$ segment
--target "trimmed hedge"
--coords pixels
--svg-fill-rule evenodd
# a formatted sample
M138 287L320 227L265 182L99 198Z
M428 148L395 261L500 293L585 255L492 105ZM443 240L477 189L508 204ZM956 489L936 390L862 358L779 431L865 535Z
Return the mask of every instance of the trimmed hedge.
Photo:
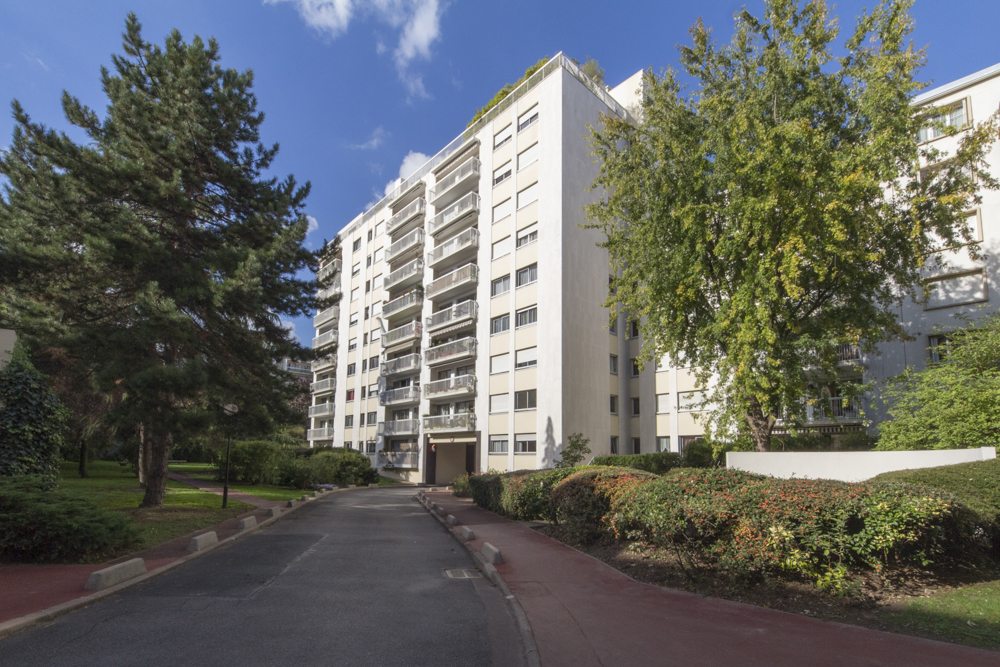
M268 441L240 441L233 444L231 448L229 470L229 482L251 485L266 485L274 483L277 475L279 462L287 456L280 446ZM214 463L216 467L215 475L217 481L224 481L226 465L226 454L225 449L215 453Z
M601 456L593 458L593 466L607 466L632 468L660 475L683 465L683 456L674 452L662 452L658 453Z
M278 482L283 485L301 489L311 488L319 484L347 485L352 484L365 485L378 482L378 471L372 468L368 457L359 451L345 448L328 448L306 456L284 459L278 464L277 475Z
M570 475L591 467L583 466L574 468L549 469L538 471L530 470L516 471L508 473L469 476L470 497L481 507L516 520L552 520L553 510L550 500L550 496L554 486Z
M47 563L96 561L122 553L139 544L139 535L132 523L123 514L99 508L90 501L72 496L56 489L40 477L14 477L0 480L0 562Z
M607 467L601 467L576 471L558 483L551 491L551 504L555 517L570 535L580 541L590 541L599 537L607 528L604 519L614 500L628 497L633 488L657 478L653 473L634 469Z

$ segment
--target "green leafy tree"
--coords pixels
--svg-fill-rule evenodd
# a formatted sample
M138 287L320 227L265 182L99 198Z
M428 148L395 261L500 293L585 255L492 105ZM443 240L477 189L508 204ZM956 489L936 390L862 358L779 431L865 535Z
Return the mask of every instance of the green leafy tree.
M555 468L568 468L577 466L581 464L590 452L589 444L590 440L579 433L572 433L567 438L567 442L562 449L561 460L555 463Z
M67 412L43 375L34 368L21 344L16 343L10 362L0 372L0 476L41 475L49 484L57 481L59 453L65 438Z
M467 127L471 127L474 123L487 113L524 82L540 69L549 61L550 57L544 57L527 69L522 77L512 84L505 84L484 107L480 108L469 122Z
M327 305L312 296L317 284L294 277L305 268L316 270L316 256L302 246L308 224L302 209L310 187L267 175L279 148L259 143L262 116L252 91L253 73L221 68L216 40L187 42L174 30L161 48L144 40L135 14L129 14L123 39L124 55L112 57L114 70L101 69L101 84L109 102L103 117L65 92L62 105L68 122L86 136L84 144L33 122L17 101L12 104L16 123L11 147L0 155L0 170L8 179L0 205L0 325L16 329L36 348L56 347L93 374L96 390L121 395L108 417L133 432L141 425L148 476L143 506L162 505L169 448L216 423L238 432L262 433L294 418L288 405L296 390L294 378L276 366L280 358L309 359L310 355L281 324L281 317L301 315ZM230 402L240 407L237 417L226 421L221 407Z
M575 63L580 66L581 71L596 82L602 84L605 82L604 75L604 69L599 64L597 60L587 56L585 62L581 65L578 61L574 60Z
M718 47L700 21L691 30L693 45L681 49L681 62L695 89L686 93L675 71L645 74L641 121L636 125L608 115L591 136L593 153L602 167L595 184L605 199L589 207L591 226L604 232L614 274L608 305L642 320L643 360L671 358L695 367L713 417L709 428L724 437L745 424L757 450L767 450L776 419L802 423L811 386L838 385L837 351L840 344L859 344L870 353L878 343L905 336L892 308L905 296L914 295L924 262L942 248L974 239L963 213L979 201L977 187L996 188L983 159L996 134L996 116L965 134L956 153L949 156L915 142L919 129L934 117L934 109L912 107L912 96L924 86L915 79L925 56L907 41L913 26L908 0L884 0L858 20L839 58L831 51L839 29L822 1L768 0L761 20L744 11L737 14L731 44ZM937 164L919 178L919 170L927 164Z
M996 447L1000 442L1000 321L1000 315L992 314L964 328L948 333L948 343L937 347L939 361L929 363L923 370L917 371L910 366L899 376L888 382L884 392L890 419L881 424L877 450L951 449L989 446Z

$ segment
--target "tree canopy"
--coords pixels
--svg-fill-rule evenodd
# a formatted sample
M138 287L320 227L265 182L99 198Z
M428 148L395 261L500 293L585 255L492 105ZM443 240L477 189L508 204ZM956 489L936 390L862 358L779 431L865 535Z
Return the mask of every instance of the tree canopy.
M715 430L748 428L758 449L767 449L776 420L801 424L818 383L837 384L838 345L856 344L871 353L878 343L906 336L892 308L905 296L915 297L924 262L946 247L975 238L963 213L980 201L977 189L997 187L985 169L984 156L997 131L996 116L964 134L957 153L946 157L931 145L917 145L918 130L934 116L933 108L913 108L913 95L924 86L916 79L925 54L907 41L913 27L908 0L884 0L858 19L839 56L833 54L839 29L824 1L768 0L761 19L739 11L731 43L719 46L699 21L690 31L694 43L681 49L681 63L693 89L683 87L678 71L646 72L639 124L606 115L590 140L601 171L594 185L605 197L587 209L593 227L603 231L613 270L608 306L642 320L643 360L669 358L697 368L700 384L712 387L707 395ZM938 165L920 177L921 166Z

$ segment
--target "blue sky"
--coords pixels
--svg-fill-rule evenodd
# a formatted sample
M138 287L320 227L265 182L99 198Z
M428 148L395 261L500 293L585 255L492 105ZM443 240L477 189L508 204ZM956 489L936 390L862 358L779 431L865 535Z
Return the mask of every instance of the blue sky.
M541 57L563 52L582 61L587 55L596 58L605 69L607 82L614 86L641 68L678 66L677 45L689 43L687 30L700 16L721 42L731 36L733 13L744 6L759 15L764 1L705 0L701 2L653 1L590 2L451 0L205 0L62 2L53 0L5 0L0 7L0 99L5 105L17 97L36 121L67 130L58 99L64 89L100 110L106 105L99 84L99 67L111 65L110 54L121 52L121 35L128 10L138 13L147 40L159 42L175 27L188 39L196 34L218 38L224 67L254 70L260 107L266 114L262 138L282 145L274 172L313 183L307 211L317 222L307 241L316 248L383 194L386 184L458 135L477 108ZM914 42L929 49L922 79L942 84L1000 62L996 28L1000 23L1000 1L986 0L916 0ZM835 7L845 34L868 2L847 0ZM0 148L8 144L13 126L8 109L0 115ZM294 321L297 336L308 344L313 332L309 317Z

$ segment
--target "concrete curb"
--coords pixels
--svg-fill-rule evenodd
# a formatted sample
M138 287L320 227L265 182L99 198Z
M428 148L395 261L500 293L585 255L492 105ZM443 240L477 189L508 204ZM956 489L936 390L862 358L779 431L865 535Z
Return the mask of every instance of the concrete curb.
M60 616L89 605L104 598L112 596L128 588L170 571L219 548L227 546L260 530L304 507L313 504L312 500L318 500L335 493L353 490L344 488L327 491L318 498L296 504L290 508L283 508L279 515L270 517L253 527L240 530L233 535L196 552L191 552L177 560L144 574L86 596L78 598L17 618L0 623L0 640L39 623L53 620Z
M448 533L470 554L480 571L484 573L489 581L499 588L509 605L521 640L526 666L531 667L542 667L537 646L529 621L521 605L495 567L486 561L482 555L473 548L471 544L450 526L444 517L431 510L429 501L421 490L415 497L433 518L437 520Z

